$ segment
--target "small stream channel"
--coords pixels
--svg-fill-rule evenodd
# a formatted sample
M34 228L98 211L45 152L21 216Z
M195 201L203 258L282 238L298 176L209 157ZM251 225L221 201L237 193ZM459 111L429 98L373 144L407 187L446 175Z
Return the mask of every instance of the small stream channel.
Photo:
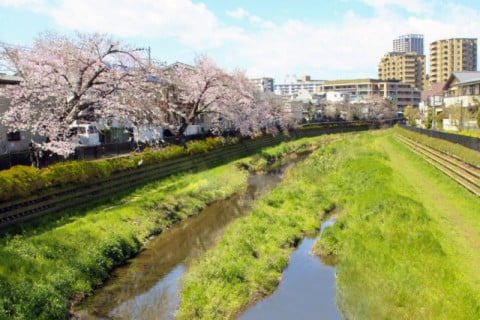
M235 219L250 212L253 201L274 188L281 180L281 171L275 174L253 175L249 177L247 192L212 204L200 214L180 223L151 240L146 246L143 251L125 265L114 270L109 280L91 296L75 309L75 319L89 320L94 319L174 319L174 315L179 303L178 295L179 281L189 263L214 245L224 232L226 226ZM335 268L322 263L319 258L310 253L315 238L306 237L292 254L288 267L284 270L281 283L275 292L247 310L237 319L343 319L335 304ZM332 218L322 223L321 231L334 222Z
M153 239L148 243L143 251L125 265L114 270L109 280L81 305L77 307L75 312L77 319L172 319L179 303L177 294L179 286L179 280L189 262L213 246L223 233L226 226L235 219L248 213L251 209L254 200L265 194L275 187L281 181L281 171L275 173L260 175L253 175L249 177L247 190L244 194L234 196L228 199L216 202L207 207L202 213L178 224Z
M298 319L307 320L326 319L330 320L343 319L341 314L336 305L335 300L335 293L336 289L335 278L335 268L323 263L321 259L311 253L312 247L317 238L321 235L321 231L335 222L334 218L331 218L322 223L320 234L316 238L310 237L304 238L297 249L292 254L287 267L282 274L282 279L278 287L273 294L254 305L245 311L237 320L252 320L265 319L284 320Z

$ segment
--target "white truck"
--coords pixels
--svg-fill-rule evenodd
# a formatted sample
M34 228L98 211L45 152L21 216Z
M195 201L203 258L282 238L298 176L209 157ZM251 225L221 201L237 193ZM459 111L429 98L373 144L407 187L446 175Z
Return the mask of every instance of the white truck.
M100 139L98 131L96 128L95 124L90 123L88 124L81 124L75 123L69 126L70 132L76 141L79 146L96 146L100 145Z

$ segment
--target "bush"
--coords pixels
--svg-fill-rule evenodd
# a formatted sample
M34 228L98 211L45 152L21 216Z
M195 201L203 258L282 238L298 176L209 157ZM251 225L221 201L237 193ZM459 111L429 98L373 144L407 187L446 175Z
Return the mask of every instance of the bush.
M187 152L188 154L192 154L205 153L216 148L220 145L221 145L221 139L219 138L215 138L209 137L204 140L192 141L187 142Z
M45 182L42 178L38 169L27 166L15 166L7 170L0 171L0 200L13 199L17 197L24 197L29 196L32 192L32 190L36 190L46 187Z
M184 155L207 152L216 148L222 144L221 138L209 138L199 141L192 141L187 143L187 149L181 146L175 145L168 146L160 151L148 148L143 153L131 153L129 156L95 161L69 161L57 163L40 170L34 168L29 166L16 166L6 170L0 171L0 201L12 200L12 199L30 196L46 188L93 183L102 179L107 178L112 174L136 168L141 161L145 165L150 164Z

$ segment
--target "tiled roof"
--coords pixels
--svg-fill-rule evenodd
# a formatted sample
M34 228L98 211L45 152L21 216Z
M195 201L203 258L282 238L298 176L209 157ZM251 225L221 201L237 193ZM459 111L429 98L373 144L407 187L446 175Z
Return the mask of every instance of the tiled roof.
M464 71L460 72L453 72L445 84L443 88L443 90L449 90L450 87L454 80L456 80L457 81L455 85L460 85L460 86L473 83L477 83L480 82L480 72L478 71Z
M480 72L478 71L464 71L460 72L453 72L453 76L457 79L459 84L465 83L474 82L480 81Z

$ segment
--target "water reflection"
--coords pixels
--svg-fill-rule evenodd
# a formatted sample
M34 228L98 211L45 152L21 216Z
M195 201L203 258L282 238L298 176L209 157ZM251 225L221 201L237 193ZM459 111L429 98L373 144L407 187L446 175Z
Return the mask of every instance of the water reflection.
M109 281L91 297L87 299L78 309L76 315L80 319L172 319L178 304L178 293L179 279L189 261L211 247L221 235L228 223L251 210L253 200L270 191L280 180L280 176L276 173L266 175L254 175L249 178L249 185L245 194L235 196L229 199L213 203L200 214L177 225L152 240L138 256L128 262L125 266L118 268L113 272Z
M316 239L312 238L305 238L291 256L288 267L284 271L282 275L282 279L276 291L270 296L262 300L250 308L237 319L239 320L262 319L288 320L293 319L309 320L326 319L332 320L343 318L337 307L335 301L335 271L334 267L323 264L319 258L311 254L311 248ZM332 218L322 224L322 230L335 222Z

